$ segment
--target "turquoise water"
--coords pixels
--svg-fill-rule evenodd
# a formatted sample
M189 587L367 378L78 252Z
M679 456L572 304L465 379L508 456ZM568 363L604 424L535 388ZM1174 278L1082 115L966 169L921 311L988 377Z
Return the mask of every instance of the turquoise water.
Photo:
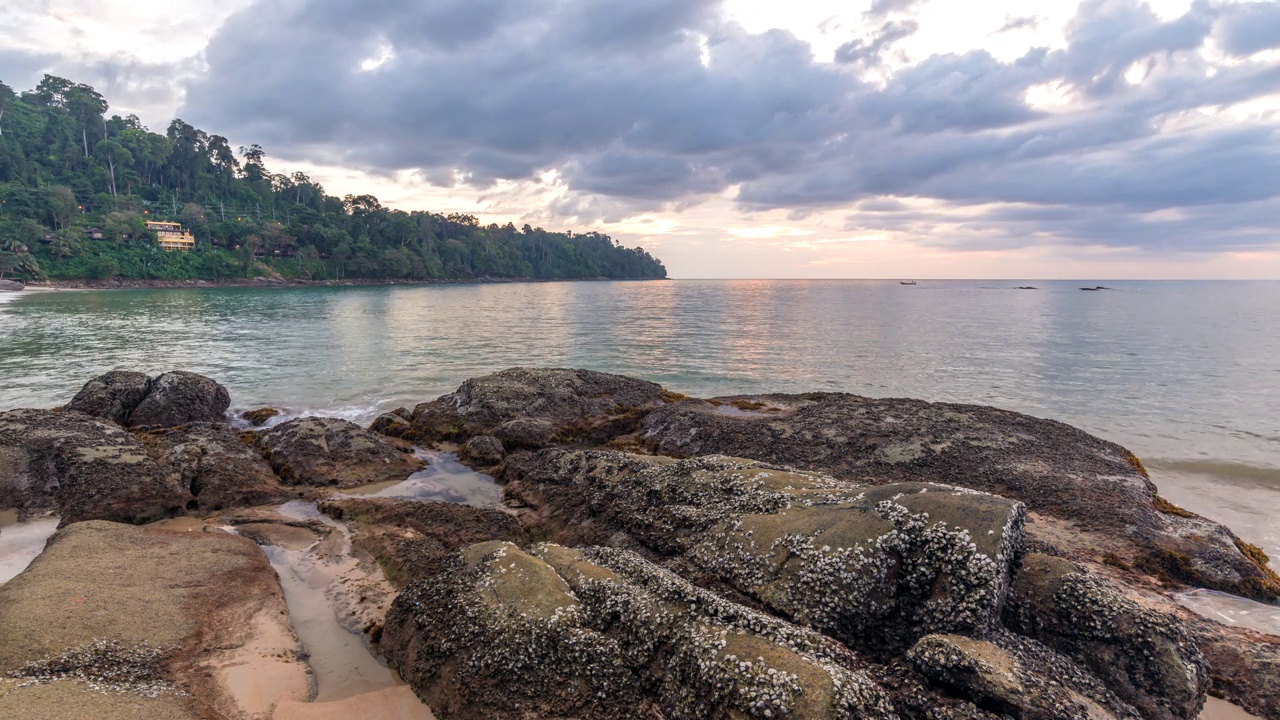
M515 365L575 366L635 375L692 395L822 390L996 405L1061 420L1126 445L1145 459L1170 499L1226 521L1247 537L1280 555L1280 533L1268 518L1280 513L1280 282L1116 282L1110 292L1080 292L1081 283L1005 281L923 281L914 288L884 281L683 281L636 283L557 283L356 288L297 288L32 292L0 295L0 407L60 405L93 375L117 367L157 372L178 367L208 374L230 387L236 409L271 404L295 413L316 412L366 421L383 409L419 402L453 390L463 379ZM1027 283L1041 288L1032 292L1009 289Z

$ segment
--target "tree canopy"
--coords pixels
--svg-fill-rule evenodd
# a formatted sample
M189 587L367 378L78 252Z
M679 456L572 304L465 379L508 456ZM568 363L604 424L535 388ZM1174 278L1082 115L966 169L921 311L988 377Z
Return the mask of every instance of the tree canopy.
M625 248L606 235L481 223L475 216L387 209L372 195L333 197L307 175L269 172L266 151L257 144L233 149L227 139L173 119L163 135L146 129L137 116L108 115L109 105L92 87L47 74L35 89L19 94L0 81L0 248L7 274L28 279L130 278L135 279L219 279L276 273L292 278L410 280L493 278L568 279L600 278L637 279L666 277L662 263L641 248ZM179 221L197 237L195 252L162 252L145 224L147 220Z

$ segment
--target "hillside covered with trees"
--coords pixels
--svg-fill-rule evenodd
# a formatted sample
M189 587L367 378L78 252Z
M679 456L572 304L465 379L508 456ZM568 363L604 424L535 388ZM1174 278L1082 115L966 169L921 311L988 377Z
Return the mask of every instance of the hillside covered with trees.
M34 90L18 94L0 81L0 278L218 280L278 274L291 279L419 280L489 278L575 279L599 277L633 279L666 277L662 262L640 248L624 248L602 233L551 232L540 228L484 225L471 215L407 212L386 208L372 195L333 197L303 173L277 174L267 170L265 151L257 145L233 149L228 140L174 119L163 135L147 130L135 116L108 115L108 102L91 87L47 74ZM165 252L145 225L148 220L180 222L197 237L195 251Z

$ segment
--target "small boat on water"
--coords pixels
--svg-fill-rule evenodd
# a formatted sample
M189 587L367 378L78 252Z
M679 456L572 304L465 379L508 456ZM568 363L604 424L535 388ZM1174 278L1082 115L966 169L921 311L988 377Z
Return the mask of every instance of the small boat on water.
M915 281L900 281L900 285L906 285L913 286L917 284Z

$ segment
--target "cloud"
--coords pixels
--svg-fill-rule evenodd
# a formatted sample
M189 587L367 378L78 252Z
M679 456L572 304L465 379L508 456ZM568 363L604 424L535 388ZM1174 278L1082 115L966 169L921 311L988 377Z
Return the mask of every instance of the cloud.
M1005 23L992 34L999 34L1024 30L1034 30L1038 28L1043 21L1043 19L1037 16L1006 16Z
M503 181L527 182L553 171L558 182L547 212L589 221L696 204L704 199L729 195L748 213L782 208L796 216L836 208L921 231L956 227L955 242L1033 244L1047 241L1209 249L1276 243L1273 212L1280 193L1280 124L1274 114L1240 120L1222 110L1275 93L1280 86L1280 63L1255 54L1280 35L1255 31L1276 22L1275 5L1193 3L1187 13L1167 20L1138 0L1086 0L1064 30L1065 48L1035 48L1015 60L999 60L983 50L926 57L887 69L883 58L893 45L917 31L919 19L883 20L870 37L843 45L834 64L815 59L808 45L783 30L751 33L727 19L718 0L635 0L622 6L605 0L368 0L356 7L338 0L259 0L221 26L204 53L207 69L186 86L185 120L247 142L261 142L273 156L343 165L386 174L407 170L444 182L487 188ZM1032 105L1027 92L1042 86L1060 87L1067 102L1058 108ZM868 19L911 10L916 2L876 1ZM1216 62L1211 43L1244 60ZM1003 31L1030 26L1035 18L1010 18ZM916 202L912 198L930 200L934 209L922 215ZM872 67L881 73L873 83L857 71Z

